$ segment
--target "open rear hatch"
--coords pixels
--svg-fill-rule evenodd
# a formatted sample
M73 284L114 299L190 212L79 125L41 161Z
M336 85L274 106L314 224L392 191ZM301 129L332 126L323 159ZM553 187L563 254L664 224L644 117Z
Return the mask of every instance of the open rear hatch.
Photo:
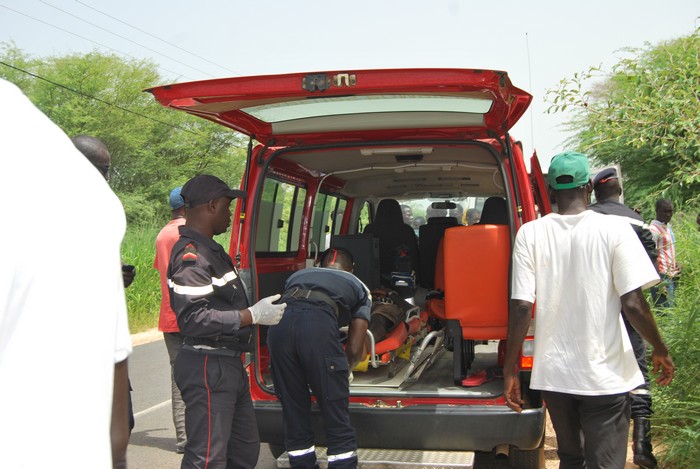
M478 139L502 137L524 113L533 96L513 86L506 72L464 69L404 69L400 70L380 70L342 71L306 74L302 73L220 79L160 86L148 89L162 105L178 109L218 123L252 137L265 145L280 146L342 142L412 139L419 130L421 139Z

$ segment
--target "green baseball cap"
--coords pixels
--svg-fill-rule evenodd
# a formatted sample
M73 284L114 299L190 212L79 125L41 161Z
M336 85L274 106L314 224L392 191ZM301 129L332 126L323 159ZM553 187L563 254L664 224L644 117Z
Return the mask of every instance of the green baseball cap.
M549 185L556 190L572 189L586 185L590 180L590 175L588 157L581 153L569 151L555 155L551 160L548 171L549 181Z

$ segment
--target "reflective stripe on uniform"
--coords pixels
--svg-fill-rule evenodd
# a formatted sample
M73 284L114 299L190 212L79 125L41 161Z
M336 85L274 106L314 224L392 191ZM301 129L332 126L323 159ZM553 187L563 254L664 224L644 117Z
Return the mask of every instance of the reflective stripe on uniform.
M310 453L315 452L315 446L312 446L309 448L298 450L292 450L288 451L288 455L291 457L299 457Z
M352 451L344 453L343 453L336 455L328 455L328 463L333 462L335 461L349 459L353 457L356 457L357 455L356 451Z
M223 286L229 282L236 279L237 277L236 273L234 271L230 271L222 276L221 278L217 278L213 277L212 280L212 284L216 286Z
M172 280L168 279L168 285L172 288L175 293L183 295L200 296L206 295L213 292L213 285L197 286L186 286L175 284Z

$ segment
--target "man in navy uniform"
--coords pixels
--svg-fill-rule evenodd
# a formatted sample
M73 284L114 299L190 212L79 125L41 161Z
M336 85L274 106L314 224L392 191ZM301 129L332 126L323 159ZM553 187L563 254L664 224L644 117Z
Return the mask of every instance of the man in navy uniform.
M309 268L296 272L288 278L282 300L287 303L286 312L279 324L268 329L268 340L275 391L282 405L285 430L285 444L292 468L316 468L316 458L311 417L311 391L316 398L323 418L326 438L329 468L355 468L357 464L357 446L355 430L350 424L349 407L349 383L352 376L351 370L366 356L364 344L372 303L371 294L365 285L353 275L353 260L350 252L337 248L329 248L322 257L321 268ZM350 325L345 350L343 350L339 328Z
M187 211L186 224L179 228L180 238L173 248L168 269L168 278L171 306L175 312L184 343L174 363L174 376L186 406L185 419L187 441L181 468L253 469L257 463L260 443L247 377L240 354L251 350L251 324L273 325L278 323L284 312L285 304L273 304L280 295L265 298L252 306L248 306L243 284L229 255L211 238L228 230L231 219L230 203L233 199L245 196L245 192L231 189L219 178L209 175L198 175L184 185L181 192Z
M641 372L645 383L630 391L631 415L633 422L633 443L634 463L643 468L654 468L658 465L652 450L649 418L653 414L646 356L646 345L642 337L632 326L623 311L622 317ZM638 213L620 202L622 190L616 168L606 168L598 173L593 180L593 188L597 202L588 208L599 213L622 217L630 223L654 265L656 265L657 256L656 243L649 228Z

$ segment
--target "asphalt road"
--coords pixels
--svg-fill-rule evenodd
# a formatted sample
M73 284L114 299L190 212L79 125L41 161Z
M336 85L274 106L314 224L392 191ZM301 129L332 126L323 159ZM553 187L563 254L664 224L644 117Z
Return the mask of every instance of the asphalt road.
M129 361L129 374L133 390L132 395L135 417L135 427L132 433L128 449L128 468L133 469L175 469L180 467L181 456L175 453L175 432L172 420L170 393L170 370L166 348L162 339L135 346ZM475 467L479 469L506 469L511 467L506 460L494 459L491 455L477 454ZM266 444L262 444L257 469L277 469L276 460L272 457Z
M170 387L170 369L167 352L163 340L156 341L136 346L129 360L129 374L133 389L132 396L135 418L135 427L132 433L128 449L128 468L133 469L179 469L182 456L175 453L175 429L172 421ZM267 446L262 444L257 469L276 469L276 461L272 457Z

